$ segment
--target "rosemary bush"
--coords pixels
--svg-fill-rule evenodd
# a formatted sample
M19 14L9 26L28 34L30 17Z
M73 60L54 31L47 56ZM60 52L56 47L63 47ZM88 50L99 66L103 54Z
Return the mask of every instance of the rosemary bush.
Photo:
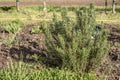
M57 59L55 61L55 57L59 57L59 58L61 61L62 62L58 64L60 65L59 67L71 70L79 73L88 72L97 67L100 65L101 61L104 57L108 50L107 37L107 30L106 32L103 28L103 25L97 27L97 25L95 19L95 12L93 4L92 6L91 4L89 8L82 8L82 10L78 9L76 11L76 20L70 18L67 14L67 10L65 9L61 12L61 16L62 18L60 21L55 14L54 12L53 17L53 21L50 23L45 23L44 26L46 28L45 32L46 38L46 48L48 55L49 58L54 60L52 62L53 64Z

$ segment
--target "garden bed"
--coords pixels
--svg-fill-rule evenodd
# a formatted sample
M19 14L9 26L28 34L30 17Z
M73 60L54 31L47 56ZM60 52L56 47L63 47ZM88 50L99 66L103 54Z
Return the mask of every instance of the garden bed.
M10 57L15 60L20 60L21 58L21 53L23 57L22 57L24 62L36 62L38 61L34 58L30 56L33 56L35 54L43 57L47 59L47 55L44 48L45 48L44 42L45 40L44 34L40 33L31 33L32 28L36 27L40 27L39 26L33 25L28 25L18 32L15 35L12 47L8 47L4 42L5 41L3 40L8 40L9 43L9 40L7 38L10 37L11 35L12 34L6 31L1 31L0 36L0 68L4 68L9 61L9 57ZM119 25L111 24L106 24L105 27L106 30L107 28L110 32L108 39L110 43L110 49L108 54L103 61L103 62L100 67L96 69L96 74L99 76L103 74L110 80L118 80L120 79L119 75L120 77L120 27ZM48 62L51 64L55 66L59 64L57 62L53 63ZM47 62L44 61L44 62L46 66ZM2 38L6 38L6 39L2 40L4 39Z

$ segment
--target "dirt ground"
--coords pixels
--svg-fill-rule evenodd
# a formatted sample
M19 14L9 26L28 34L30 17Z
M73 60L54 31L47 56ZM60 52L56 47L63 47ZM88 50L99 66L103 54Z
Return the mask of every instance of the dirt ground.
M104 6L105 2L105 0L47 0L47 4L52 5L62 6L73 5L78 5L82 6L80 5L84 6L82 5L86 6L90 4L91 3L93 3L98 6ZM44 3L41 1L38 2L38 0L32 1L25 1L25 2L21 0L20 5L20 6L33 5L40 5ZM15 2L0 2L0 7L3 6L15 6L16 5ZM108 5L112 5L112 0L106 0L108 1ZM119 5L120 5L120 1L117 1L116 4Z
M22 54L23 61L27 62L31 62L32 61L36 62L36 60L30 57L35 54L36 54L43 57L47 57L47 56L44 49L44 43L45 39L43 34L42 33L38 34L31 34L30 32L33 27L38 27L40 26L30 25L25 27L18 33L17 33L15 38L14 45L11 47L9 47L4 44L3 45L2 38L10 35L9 33L4 31L4 35L2 30L0 33L0 68L4 68L6 65L7 61L9 61L9 57L11 57L11 58L16 60L20 60L21 57L20 57ZM108 54L105 58L103 62L99 68L97 69L96 73L98 76L103 75L109 79L110 80L120 80L120 25L110 24L106 24L105 27L106 30L107 28L110 32L108 39L110 43L110 49Z
M105 29L107 29L111 32L110 33L108 37L108 39L110 43L110 49L108 54L105 58L103 62L99 68L97 69L98 71L98 76L100 74L105 76L109 79L107 80L120 80L120 25L111 24L107 24L106 26L105 24Z

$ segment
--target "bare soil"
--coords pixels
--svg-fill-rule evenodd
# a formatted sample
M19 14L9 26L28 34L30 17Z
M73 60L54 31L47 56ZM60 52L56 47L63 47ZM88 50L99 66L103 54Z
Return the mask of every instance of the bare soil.
M31 57L31 56L35 54L46 58L47 56L48 55L44 52L46 52L44 48L45 47L44 43L45 39L44 34L41 33L37 34L31 34L30 32L33 27L38 27L40 26L33 25L29 25L25 27L22 30L16 34L15 40L12 47L8 47L5 43L4 45L2 41L3 35L2 37L3 33L2 31L0 34L0 68L4 68L5 67L7 62L8 62L8 57L10 57L15 60L20 60L22 56L23 61L26 62L37 62L37 60ZM98 76L103 75L109 79L107 80L120 80L120 25L110 24L106 24L105 27L105 29L109 30L110 32L108 39L110 43L110 48L109 52L103 61L101 65L96 71L96 73ZM8 36L11 34L9 33L4 31L4 37Z
M103 61L103 62L99 68L97 69L98 71L97 75L98 74L99 75L103 75L109 79L107 80L120 80L120 25L111 24L107 24L106 26L105 24L105 29L108 29L110 33L108 37L108 41L110 42L110 49L108 53L108 54Z
M82 5L86 6L90 4L91 3L93 3L98 6L104 6L105 2L105 0L47 0L47 4L52 5L62 6L73 5L78 5L82 6L80 5L84 6ZM26 1L28 0L24 1L20 0L23 2L20 2L21 7L22 6L31 5L40 5L44 3L41 1L38 2L38 0L30 1ZM0 2L0 7L5 6L15 6L16 5L15 2ZM106 0L108 1L108 5L112 5L112 0ZM115 2L117 3L115 4L120 5L120 2L118 1Z

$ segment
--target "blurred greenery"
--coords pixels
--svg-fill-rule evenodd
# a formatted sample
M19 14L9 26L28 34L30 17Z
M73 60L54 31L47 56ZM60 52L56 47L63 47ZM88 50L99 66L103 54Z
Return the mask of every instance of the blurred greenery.
M75 18L75 15L73 11L74 11L79 8L80 9L84 8L83 7L77 6L66 6L62 7L49 5L48 7L47 5L47 11L46 16L44 16L43 7L44 6L23 6L20 8L20 12L17 12L15 7L14 6L8 7L0 7L0 22L10 21L18 19L22 21L27 24L28 22L29 24L32 23L39 22L45 19L49 21L50 20L52 19L52 13L55 12L56 12L57 16L60 16L60 13L64 7L68 9L69 12L68 13L70 17ZM119 18L120 14L120 8L118 5L116 8L116 13L114 14L112 14L111 9L113 9L109 6L107 10L107 15L104 11L104 7L96 6L95 5L96 15L96 20L98 20L98 23L102 21L102 19L104 23L109 23L114 22L119 24L120 16Z

